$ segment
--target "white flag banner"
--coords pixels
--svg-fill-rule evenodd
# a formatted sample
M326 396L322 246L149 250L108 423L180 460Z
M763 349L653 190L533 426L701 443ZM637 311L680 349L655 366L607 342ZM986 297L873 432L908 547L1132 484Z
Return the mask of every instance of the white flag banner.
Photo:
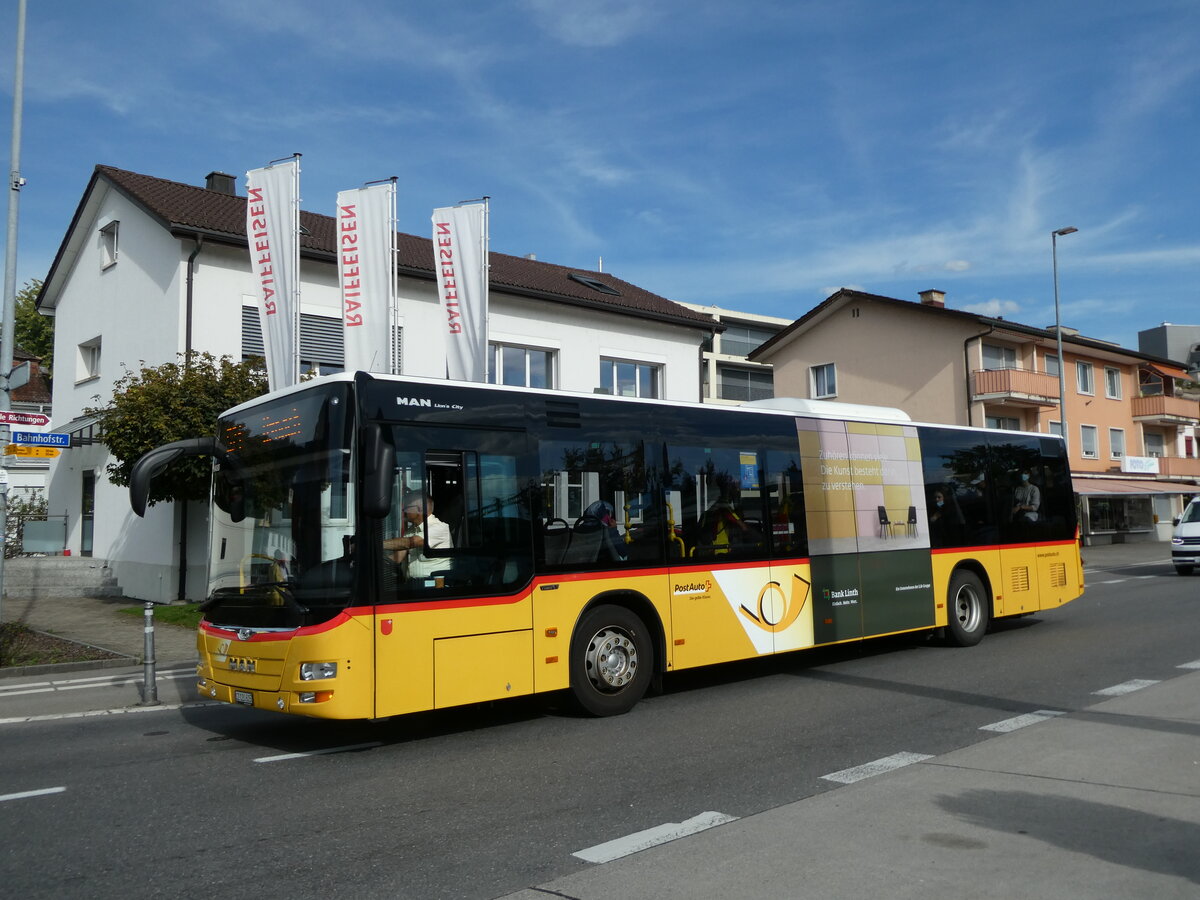
M338 260L342 302L345 370L392 373L395 307L396 188L394 180L338 193L337 198Z
M432 217L435 276L445 316L444 332L447 358L447 377L456 380L482 382L486 380L488 278L487 273L487 203L435 209Z
M299 155L288 161L247 172L247 209L246 228L252 267L259 285L259 309L269 387L272 392L298 383L299 353Z

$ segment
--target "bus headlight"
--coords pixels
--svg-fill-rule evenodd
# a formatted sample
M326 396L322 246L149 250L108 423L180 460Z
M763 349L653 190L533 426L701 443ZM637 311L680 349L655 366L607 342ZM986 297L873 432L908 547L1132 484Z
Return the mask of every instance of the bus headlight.
M329 679L335 678L337 674L337 662L307 662L300 665L300 680L305 681L309 681Z

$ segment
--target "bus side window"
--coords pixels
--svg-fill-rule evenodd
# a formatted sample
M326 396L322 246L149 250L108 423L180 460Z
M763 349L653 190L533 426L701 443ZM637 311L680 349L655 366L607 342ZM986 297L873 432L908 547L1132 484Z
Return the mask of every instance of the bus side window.
M541 440L539 447L542 472L540 517L542 521L540 559L547 565L582 569L651 564L662 560L664 527L662 505L656 489L657 477L653 447L640 440L591 441L579 438L571 440Z

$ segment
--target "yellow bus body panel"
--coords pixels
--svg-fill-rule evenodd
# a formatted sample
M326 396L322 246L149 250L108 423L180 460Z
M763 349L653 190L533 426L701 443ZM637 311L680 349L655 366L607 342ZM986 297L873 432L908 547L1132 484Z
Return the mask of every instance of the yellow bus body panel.
M268 632L251 635L249 640L241 640L238 631L205 625L198 631L197 643L200 659L198 692L202 698L321 718L349 719L373 717L373 683L374 653L371 634L371 616L342 614L321 628L282 632ZM337 678L314 681L300 680L300 664L312 662L337 662ZM318 702L301 703L301 694L329 694Z

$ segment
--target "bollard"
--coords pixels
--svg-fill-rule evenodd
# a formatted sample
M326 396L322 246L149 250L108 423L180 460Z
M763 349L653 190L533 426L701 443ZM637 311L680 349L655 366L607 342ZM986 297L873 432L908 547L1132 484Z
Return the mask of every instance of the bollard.
M158 705L156 682L154 628L154 602L146 601L144 609L144 682L142 696L142 705Z

